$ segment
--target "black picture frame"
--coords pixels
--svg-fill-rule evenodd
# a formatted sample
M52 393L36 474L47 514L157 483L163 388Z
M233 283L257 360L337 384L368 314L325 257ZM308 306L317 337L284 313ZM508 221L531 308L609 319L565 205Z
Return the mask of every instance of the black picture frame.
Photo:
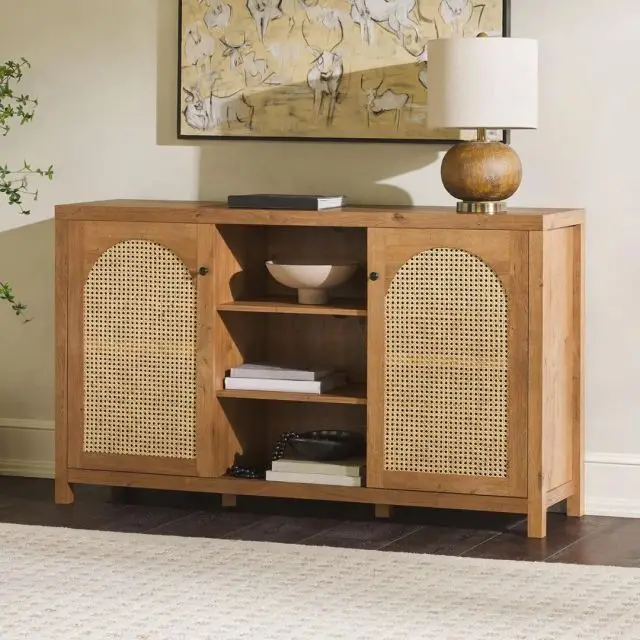
M182 133L182 100L181 96L182 88L183 50L182 44L183 24L183 0L177 0L178 6L178 33L177 44L178 48L177 83L177 95L176 124L178 140L209 141L264 141L329 143L402 144L410 144L453 145L464 140L451 139L381 138L315 137L311 136L274 136L240 135L188 134ZM502 14L503 18L502 37L511 37L511 0L502 0ZM510 130L503 130L502 141L507 145L510 141Z

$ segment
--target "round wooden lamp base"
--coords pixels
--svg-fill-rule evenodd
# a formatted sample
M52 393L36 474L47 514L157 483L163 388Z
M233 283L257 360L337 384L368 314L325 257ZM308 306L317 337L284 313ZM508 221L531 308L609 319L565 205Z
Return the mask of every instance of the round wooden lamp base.
M516 192L520 185L522 177L522 167L519 157L509 145L495 141L469 141L457 143L448 150L443 159L441 173L443 184L448 193L461 201L457 203L457 211L463 213L478 213L491 214L506 210L506 200Z

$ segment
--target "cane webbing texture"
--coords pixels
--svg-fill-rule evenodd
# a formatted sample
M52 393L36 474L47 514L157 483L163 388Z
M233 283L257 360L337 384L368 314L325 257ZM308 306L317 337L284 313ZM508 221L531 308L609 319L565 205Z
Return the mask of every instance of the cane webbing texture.
M180 459L194 459L196 432L196 290L188 270L179 258L165 247L148 241L131 240L122 242L108 249L93 266L84 287L84 451L92 453L149 456Z
M385 470L417 473L506 478L508 462L508 317L507 298L502 284L495 272L478 257L459 249L437 248L417 254L401 267L390 284L385 303Z

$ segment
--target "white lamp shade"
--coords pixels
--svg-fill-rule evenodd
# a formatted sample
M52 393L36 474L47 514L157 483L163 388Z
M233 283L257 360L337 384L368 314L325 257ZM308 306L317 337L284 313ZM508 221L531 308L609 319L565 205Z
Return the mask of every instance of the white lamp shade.
M536 129L538 124L538 45L535 39L489 37L467 38L456 37L428 41L428 112L427 121L430 128L478 129Z

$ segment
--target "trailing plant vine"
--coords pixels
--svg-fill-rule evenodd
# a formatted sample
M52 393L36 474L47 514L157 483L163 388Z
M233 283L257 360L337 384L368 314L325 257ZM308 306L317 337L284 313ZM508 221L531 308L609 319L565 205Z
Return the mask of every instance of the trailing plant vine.
M15 87L22 79L26 70L30 68L30 64L24 57L18 61L10 60L0 65L0 135L5 138L14 124L23 125L32 121L38 104L37 100L26 94L19 94ZM52 179L54 175L53 165L45 169L33 168L26 160L21 168L11 168L6 164L0 163L0 197L4 197L9 205L17 208L20 214L29 216L30 212L25 203L26 200L36 201L38 197L38 191L31 188L30 181L34 176ZM0 300L8 303L16 315L22 315L27 307L16 299L9 283L0 281Z

